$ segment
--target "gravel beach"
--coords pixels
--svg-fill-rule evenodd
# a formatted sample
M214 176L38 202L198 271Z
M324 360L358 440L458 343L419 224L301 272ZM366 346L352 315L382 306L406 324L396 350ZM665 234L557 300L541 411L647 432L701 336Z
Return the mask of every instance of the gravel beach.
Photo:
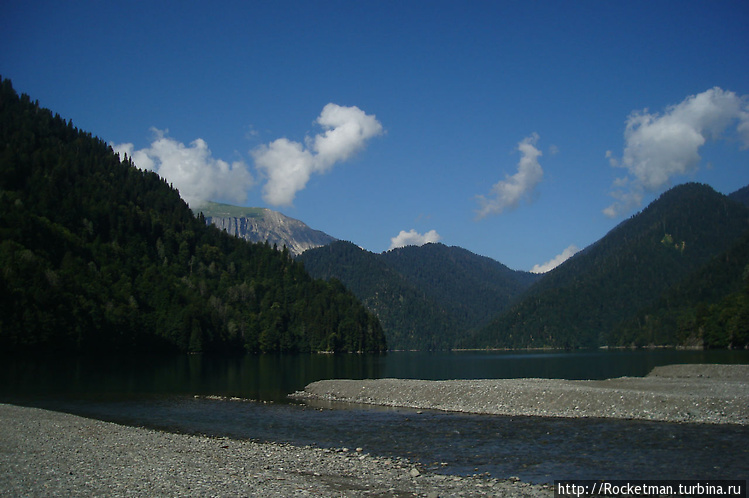
M169 433L93 420L59 412L0 404L0 496L355 496L472 496L549 497L554 495L550 486L532 485L514 480L500 480L481 477L446 476L429 472L406 460L371 456L352 448L335 450Z
M516 479L501 480L477 476L451 476L432 473L407 460L369 455L356 448L328 449L171 433L115 424L47 410L0 404L0 495L5 496L361 496L553 496L553 487L527 484ZM748 424L749 420L749 365L673 365L656 368L645 378L623 378L595 381L532 379L433 381L385 379L377 380L331 380L312 383L294 396L314 403L347 402L476 413L557 417L608 417L698 423Z
M743 424L749 423L749 365L716 365L693 364L656 367L648 376L640 378L625 377L613 379L580 381L549 379L456 380L436 381L392 379L362 380L325 380L309 384L303 392L294 393L293 397L301 399L358 403L473 413L517 416L621 418L675 422Z

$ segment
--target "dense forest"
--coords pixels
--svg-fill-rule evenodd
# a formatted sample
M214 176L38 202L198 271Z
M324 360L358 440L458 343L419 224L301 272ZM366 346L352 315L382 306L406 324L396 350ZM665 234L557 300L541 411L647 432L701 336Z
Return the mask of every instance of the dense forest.
M655 304L612 329L606 342L612 345L627 345L646 346L652 344L677 344L710 348L743 348L749 346L749 232L747 232L728 251L714 258L704 267L681 282L666 291Z
M603 238L548 274L528 291L522 300L464 343L474 347L554 347L571 348L610 345L640 346L689 344L710 347L743 347L747 344L745 328L746 320L746 289L742 276L748 263L745 238L749 229L749 209L742 203L716 192L709 186L691 183L674 187L640 213L622 223Z
M378 316L387 335L389 346L394 349L410 349L433 350L454 348L468 331L482 326L519 296L539 275L512 270L492 259L477 255L458 247L449 247L442 244L427 244L419 247L411 246L391 250L381 254L375 254L362 249L349 242L338 241L327 246L306 251L299 258L314 277L339 279L372 311Z
M690 183L672 188L640 213L621 223L604 237L544 276L512 271L497 262L462 249L438 244L404 247L376 255L344 241L304 252L299 258L312 275L326 279L339 279L380 319L393 349L507 348L581 348L605 346L646 347L655 345L718 348L748 346L749 340L749 187L726 196L705 185Z
M387 348L379 320L336 280L315 280L283 249L244 242L207 225L202 214L196 218L174 189L154 173L137 169L127 157L119 158L107 144L15 91L9 80L3 79L0 94L0 350L38 352L161 351L202 352L347 351L379 351Z

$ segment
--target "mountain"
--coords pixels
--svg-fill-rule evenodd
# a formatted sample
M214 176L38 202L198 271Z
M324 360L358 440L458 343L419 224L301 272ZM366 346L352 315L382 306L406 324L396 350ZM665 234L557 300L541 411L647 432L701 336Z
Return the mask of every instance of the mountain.
M654 305L642 310L634 317L622 323L612 331L612 339L621 344L647 345L674 342L690 346L699 346L709 348L749 348L749 231L747 231L726 251L713 258L710 262L664 293ZM749 186L728 195L728 198L749 207Z
M82 131L24 95L18 96L8 79L0 84L0 299L0 353L18 353L186 352L379 351L387 348L379 320L339 283L315 280L285 251L277 251L265 244L251 244L206 224L203 214L195 217L176 191L155 173L136 168L128 157L120 158L106 143Z
M677 344L709 348L749 348L749 230L725 252L715 257L706 265L666 291L655 304L641 311L634 317L620 324L612 330L609 343L621 345Z
M598 241L550 272L527 292L521 301L501 314L465 344L482 347L586 347L620 344L620 338L611 334L618 324L634 317L641 310L654 305L664 293L701 269L715 257L729 250L749 229L749 208L715 191L709 186L691 183L672 188L640 213L623 222ZM673 343L677 337L663 337L658 343Z
M455 317L462 328L471 328L487 322L517 296L538 279L540 275L510 269L506 266L490 258L477 255L460 247L434 243L420 246L408 246L390 250L381 255L384 262L418 288L443 305L451 315Z
M741 203L749 207L749 186L746 186L728 195L729 198L733 200Z
M294 257L309 249L324 246L333 242L337 239L321 231L312 229L302 222L286 216L279 212L264 208L254 208L240 207L210 202L194 210L203 213L207 223L212 224L230 234L252 242L268 242L271 246L276 245L279 249L285 246Z
M380 254L375 254L360 248L349 242L339 241L325 247L309 250L298 258L312 275L318 278L339 280L357 296L379 318L392 349L411 349L432 350L453 348L469 330L483 325L500 310L504 308L540 276L514 271L495 261L472 253L464 249L437 244L399 248Z

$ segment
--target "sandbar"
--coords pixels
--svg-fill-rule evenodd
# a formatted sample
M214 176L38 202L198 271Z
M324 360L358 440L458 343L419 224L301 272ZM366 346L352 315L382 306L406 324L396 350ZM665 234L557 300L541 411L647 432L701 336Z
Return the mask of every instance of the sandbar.
M498 415L584 418L589 417L646 420L687 423L734 424L746 425L749 421L749 365L680 364L655 367L646 377L626 377L602 380L570 380L533 378L513 379L450 380L438 381L403 379L347 380L323 380L309 384L305 389L291 396L298 399L341 402Z

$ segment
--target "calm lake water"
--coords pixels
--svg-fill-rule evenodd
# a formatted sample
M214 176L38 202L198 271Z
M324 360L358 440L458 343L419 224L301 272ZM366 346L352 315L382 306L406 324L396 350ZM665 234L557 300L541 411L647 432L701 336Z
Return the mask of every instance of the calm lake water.
M390 353L385 355L290 355L219 358L196 355L169 358L27 359L3 359L0 369L0 401L52 409L120 423L184 432L332 447L361 447L370 454L410 457L440 472L461 474L486 473L501 478L516 476L530 482L551 482L555 479L635 478L724 479L746 478L749 471L749 427L590 419L579 420L470 415L400 409L324 404L309 405L290 401L287 395L316 380L335 378L414 378L438 380L448 379L536 377L574 379L599 379L624 376L644 376L655 366L676 363L749 363L749 351L639 351ZM243 401L221 401L204 396L237 397Z

